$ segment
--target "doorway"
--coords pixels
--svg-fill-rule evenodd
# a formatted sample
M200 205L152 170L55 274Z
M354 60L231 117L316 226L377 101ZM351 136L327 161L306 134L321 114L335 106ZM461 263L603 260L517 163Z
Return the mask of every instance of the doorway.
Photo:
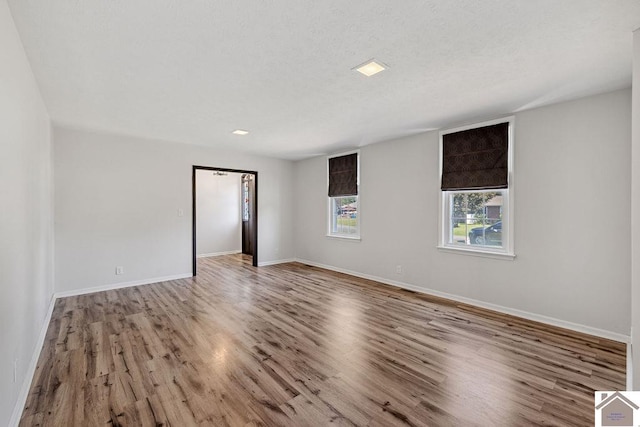
M194 165L192 171L192 269L193 277L197 275L197 195L196 189L197 185L196 172L199 170L210 171L213 173L237 173L242 174L241 196L242 204L242 253L252 256L252 266L258 267L258 234L257 230L258 204L258 175L257 171L242 170Z

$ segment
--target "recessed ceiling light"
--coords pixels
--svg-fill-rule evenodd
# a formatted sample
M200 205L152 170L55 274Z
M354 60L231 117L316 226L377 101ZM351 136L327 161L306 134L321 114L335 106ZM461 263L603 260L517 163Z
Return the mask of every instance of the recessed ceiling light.
M354 68L355 70L368 77L372 76L388 68L387 66L372 59Z
M247 135L249 132L245 130L237 129L232 132L232 133L236 135Z

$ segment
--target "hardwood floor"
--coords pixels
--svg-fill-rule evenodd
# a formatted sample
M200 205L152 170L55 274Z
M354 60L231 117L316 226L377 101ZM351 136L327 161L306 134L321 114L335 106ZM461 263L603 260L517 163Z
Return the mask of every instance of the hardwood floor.
M593 425L593 390L625 390L625 345L387 286L382 284L295 263L253 268L249 257L234 255L200 260L198 277L61 299L57 301L20 425L77 426L246 426L279 425L460 426Z

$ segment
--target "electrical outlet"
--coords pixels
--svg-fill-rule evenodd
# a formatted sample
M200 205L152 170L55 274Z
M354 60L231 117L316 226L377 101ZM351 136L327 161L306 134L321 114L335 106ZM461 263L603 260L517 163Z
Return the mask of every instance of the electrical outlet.
M18 359L15 359L14 363L13 378L13 383L17 383L18 369Z
M178 217L183 217L184 215L184 210L182 209L178 209L177 214L178 212Z
M403 269L402 265L396 265L396 274L403 274Z
M123 266L118 266L117 265L116 270L115 274L117 275L121 275L124 274L124 270Z

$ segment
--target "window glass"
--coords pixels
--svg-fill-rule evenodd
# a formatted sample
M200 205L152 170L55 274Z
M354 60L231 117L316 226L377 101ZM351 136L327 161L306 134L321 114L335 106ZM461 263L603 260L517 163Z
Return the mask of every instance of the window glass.
M358 196L349 196L345 197L335 197L331 198L331 209L332 213L331 224L331 234L345 235L349 235L353 236L358 234Z
M503 247L502 234L502 226L504 191L488 191L484 192L447 192L450 205L449 236L449 243L458 245Z

